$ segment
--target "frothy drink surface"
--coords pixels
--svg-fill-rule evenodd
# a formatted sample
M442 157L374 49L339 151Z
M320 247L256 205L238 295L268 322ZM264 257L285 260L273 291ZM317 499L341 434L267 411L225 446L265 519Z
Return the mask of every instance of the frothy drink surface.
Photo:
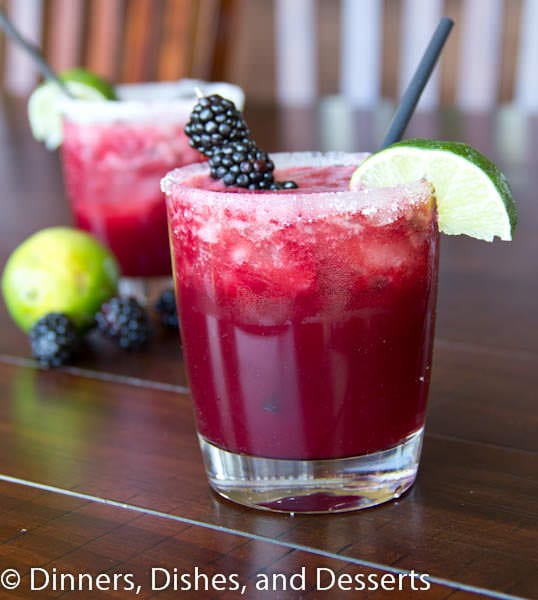
M231 451L272 458L313 459L355 456L391 447L423 425L430 372L438 241L435 212L429 189L423 184L375 194L346 192L353 166L293 167L277 173L277 179L294 179L300 189L271 193L228 189L202 172L168 189L168 209L175 276L180 308L183 343L199 432L214 444Z
M276 170L276 180L293 180L298 184L300 193L316 193L342 191L347 189L350 179L355 167L343 166L338 168L330 167L320 167L314 170L307 166ZM240 188L226 187L221 180L216 180L211 178L206 175L200 175L191 179L190 186L219 192L234 193L251 193L259 194L259 191L251 191ZM297 193L297 190L280 190L278 195L283 194Z

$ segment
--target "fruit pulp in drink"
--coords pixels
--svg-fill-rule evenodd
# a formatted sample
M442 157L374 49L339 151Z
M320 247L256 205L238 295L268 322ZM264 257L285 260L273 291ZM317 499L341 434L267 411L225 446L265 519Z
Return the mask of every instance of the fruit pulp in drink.
M167 195L169 230L184 351L199 434L216 446L235 453L278 459L327 459L359 456L396 446L424 425L432 353L438 253L438 229L431 187L425 181L385 190L348 192L347 187L356 162L335 165L284 154L279 160L286 168L277 171L277 179L297 181L299 189L279 192L252 192L229 188L209 177L206 166L189 167L170 174L162 185Z
M117 257L123 276L134 277L154 277L170 275L171 270L164 199L158 184L165 173L175 166L199 162L203 157L190 147L181 123L107 122L101 123L65 121L62 151L64 176L67 192L71 202L76 226L93 234L108 246Z

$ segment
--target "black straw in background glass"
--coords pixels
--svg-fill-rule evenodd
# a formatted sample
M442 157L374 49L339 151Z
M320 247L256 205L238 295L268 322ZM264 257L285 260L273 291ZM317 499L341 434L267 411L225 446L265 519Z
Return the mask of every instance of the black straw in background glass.
M9 19L2 8L0 6L0 28L29 54L30 54L43 76L48 80L53 81L59 86L66 95L72 98L73 94L70 92L65 84L52 69L43 56L39 48L24 38Z
M406 90L394 115L381 147L382 149L400 140L401 139L414 112L416 106L434 68L454 23L449 17L442 17L418 66L409 85Z

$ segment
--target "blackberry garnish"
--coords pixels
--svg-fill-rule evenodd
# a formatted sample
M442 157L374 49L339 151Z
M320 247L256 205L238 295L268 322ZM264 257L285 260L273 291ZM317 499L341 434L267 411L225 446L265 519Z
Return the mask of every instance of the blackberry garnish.
M208 157L212 156L215 149L233 141L246 141L249 137L249 130L241 114L232 102L218 95L212 95L199 99L192 112L189 121L185 127L185 131L190 141L190 145Z
M46 315L38 320L32 327L29 333L32 354L35 359L39 361L40 365L48 368L55 367L59 367L69 362L75 353L78 345L78 336L74 325L70 319L65 314L52 312Z
M298 188L294 181L276 182L273 175L274 165L267 153L260 149L250 137L250 132L241 114L232 102L218 95L199 98L192 112L185 129L190 145L209 158L210 171L213 178L222 180L225 185L258 190L277 190Z
M270 189L274 190L289 189L297 189L298 185L293 181L287 181L281 182L275 181Z
M233 142L219 148L215 148L209 162L211 176L216 179L222 179L225 185L246 188L253 190L276 190L297 188L297 184L292 181L280 182L274 181L274 164L270 158L269 154L259 149L253 141Z
M226 185L254 189L270 189L274 181L273 173L274 165L268 154L257 148L253 141L233 142L219 148L215 148L212 156L209 161L211 176L216 179L221 179Z
M106 337L114 341L122 348L128 350L139 349L147 343L150 335L150 328L148 316L146 311L134 297L113 297L102 305L100 310L95 317L98 330Z
M177 329L179 324L174 291L173 289L166 289L158 299L155 305L155 309L158 314L162 324L169 328Z

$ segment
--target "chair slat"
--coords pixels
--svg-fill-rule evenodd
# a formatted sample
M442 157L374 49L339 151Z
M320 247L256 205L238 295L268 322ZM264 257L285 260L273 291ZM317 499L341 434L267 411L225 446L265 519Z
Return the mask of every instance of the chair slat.
M524 0L511 0L508 2L505 0L502 21L500 59L498 81L498 100L499 104L511 103L514 99L516 75L519 53L519 48L522 16L522 12Z
M150 81L154 76L154 72L156 50L155 45L158 38L158 27L160 20L161 3L154 0L129 0L127 6L124 39L122 56L121 81L128 82Z
M193 28L194 8L192 0L166 0L163 13L161 36L157 72L158 78L162 80L173 80L178 79L188 71L191 60L192 43L191 34Z
M288 105L296 105L307 104L315 100L317 95L316 6L314 0L275 0L276 54L276 95L279 102Z
M222 80L229 79L228 68L228 60L232 50L234 40L237 34L236 30L238 19L238 0L220 0L219 10L217 10L217 20L214 51L212 56L211 75L211 80Z
M473 110L483 110L491 108L497 103L500 56L500 38L502 23L502 0L464 0L461 28L462 32L458 73L457 104L464 109Z
M516 72L516 76L514 100L516 105L531 111L538 111L538 0L525 0L522 13L521 30L519 48L519 58Z
M442 14L443 5L442 0L404 0L402 8L401 57L399 79L399 90L400 96L409 83L418 65ZM423 92L417 108L427 110L435 108L439 103L439 64L432 74Z
M399 61L401 42L401 2L392 0L384 0L383 5L382 32L381 84L381 97L395 99L398 97Z
M11 41L7 41L5 51L5 88L12 93L23 95L29 93L35 86L38 81L39 75L31 58ZM7 6L7 13L14 24L24 37L39 46L42 41L42 21L43 7L42 0L12 0Z
M217 13L219 6L219 0L195 0L193 8L193 24L191 34L191 41L192 45L190 65L188 71L192 77L202 79L209 79L211 74L212 64L212 57L215 50L215 37L218 23L217 18Z
M46 27L46 54L51 65L57 72L79 65L81 61L85 4L84 0L50 0L48 16Z
M379 101L381 90L381 72L382 0L363 0L359 3L354 0L342 0L341 5L340 89L342 94L354 107L371 107Z
M122 43L122 31L125 7L123 0L92 0L88 16L88 27L84 63L87 68L112 81L117 81L119 73L119 62Z

